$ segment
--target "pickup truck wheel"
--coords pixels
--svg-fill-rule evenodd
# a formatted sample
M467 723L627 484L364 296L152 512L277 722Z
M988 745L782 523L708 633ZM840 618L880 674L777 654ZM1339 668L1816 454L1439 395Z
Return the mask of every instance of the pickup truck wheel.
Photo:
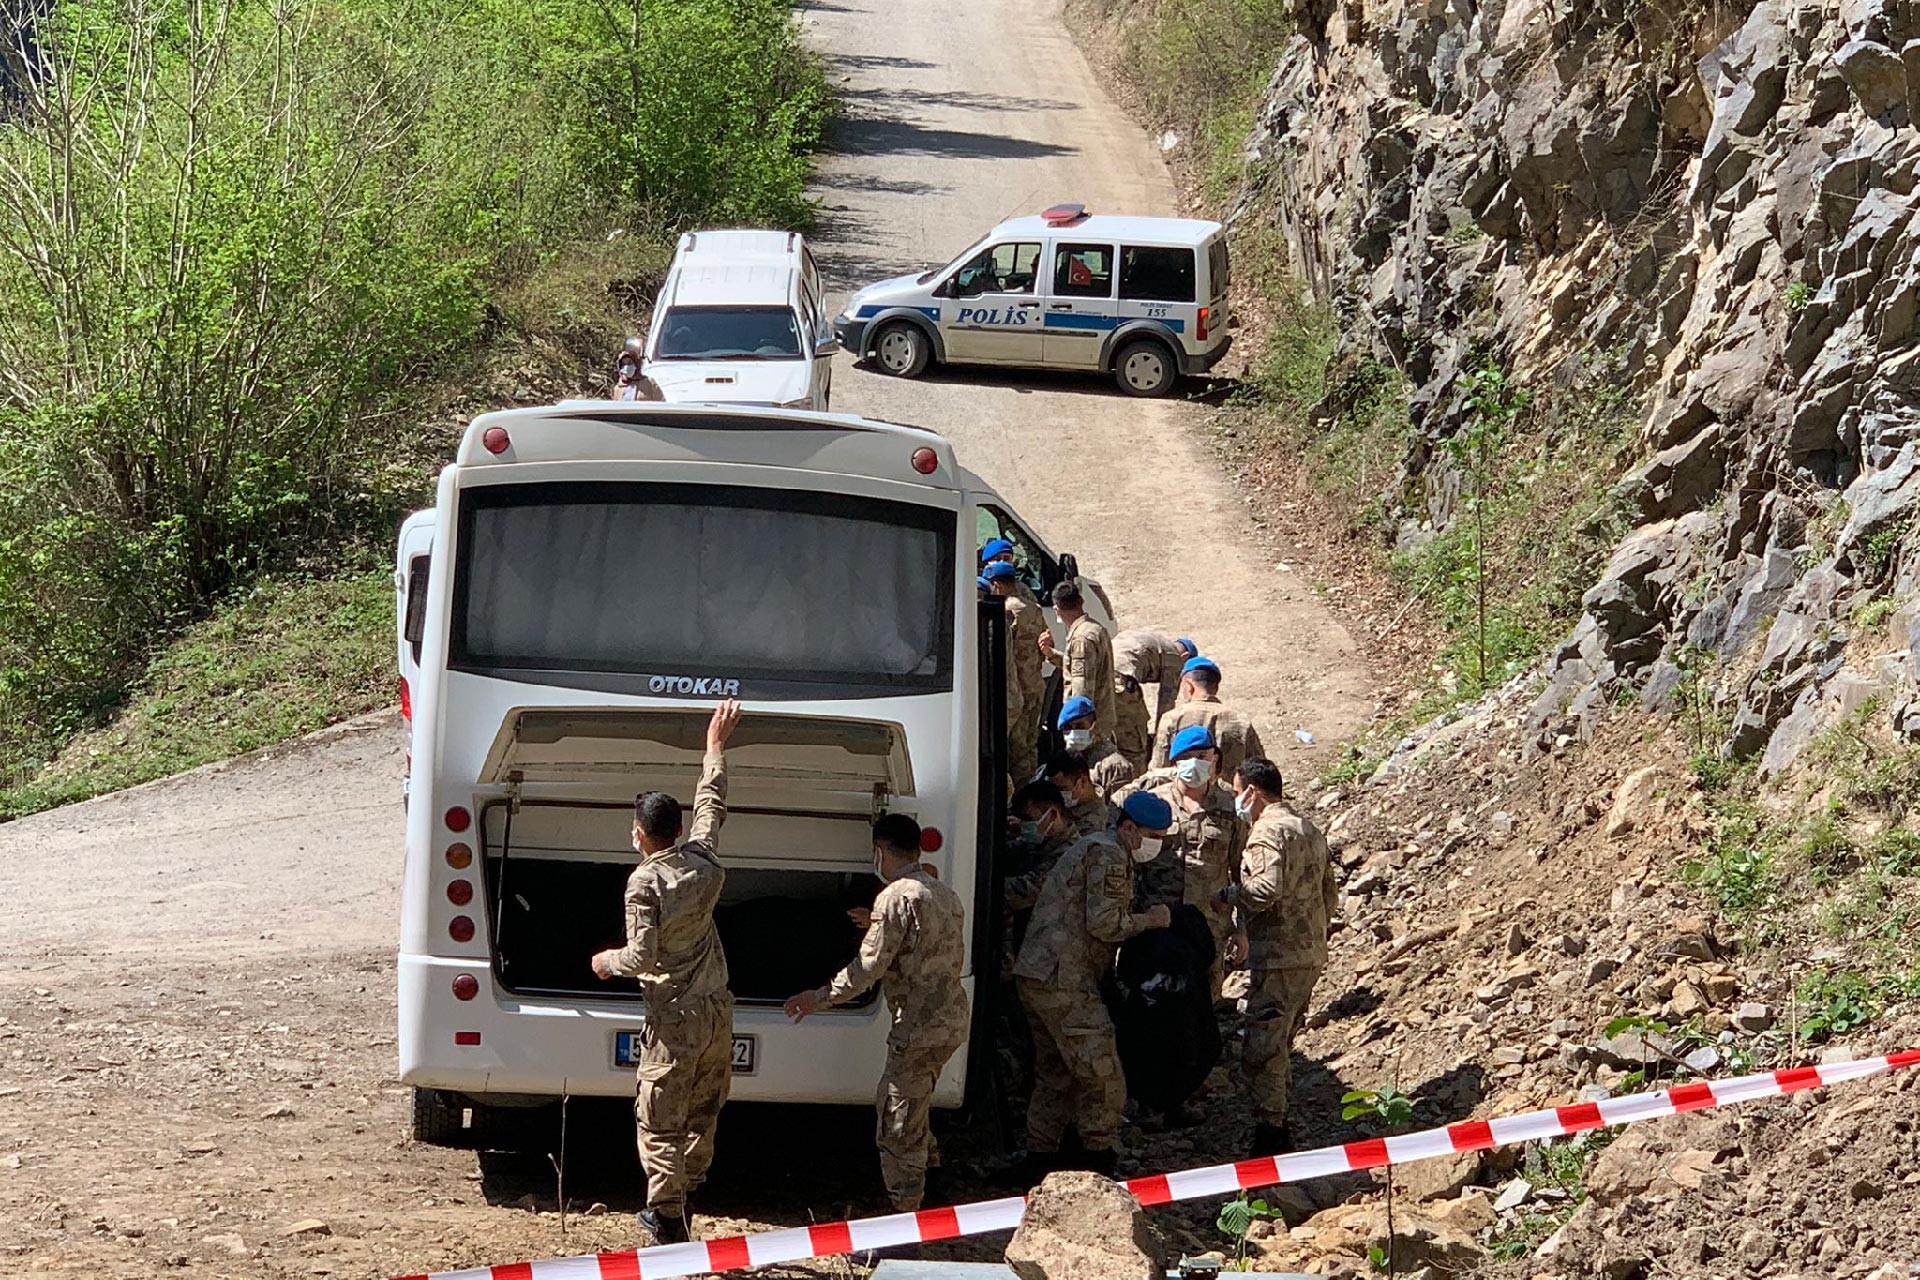
M906 321L893 321L883 326L875 336L872 349L877 362L882 371L891 376L906 378L918 377L925 369L931 358L931 346L924 333L913 323Z
M1113 366L1116 383L1123 392L1132 396L1147 398L1165 396L1172 388L1178 373L1172 355L1162 343L1145 339L1127 343L1117 354Z
M464 1125L463 1106L458 1098L442 1090L416 1087L412 1090L410 1120L412 1137L416 1142L443 1147L464 1147L470 1145L470 1136Z

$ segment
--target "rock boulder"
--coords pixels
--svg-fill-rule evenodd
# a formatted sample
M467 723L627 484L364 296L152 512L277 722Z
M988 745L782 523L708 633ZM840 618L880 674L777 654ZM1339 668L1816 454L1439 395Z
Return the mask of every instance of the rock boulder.
M1049 1175L1030 1196L1023 1219L1007 1247L1005 1259L1021 1280L1163 1280L1166 1268L1160 1247L1138 1202L1119 1183L1087 1171L1064 1171Z

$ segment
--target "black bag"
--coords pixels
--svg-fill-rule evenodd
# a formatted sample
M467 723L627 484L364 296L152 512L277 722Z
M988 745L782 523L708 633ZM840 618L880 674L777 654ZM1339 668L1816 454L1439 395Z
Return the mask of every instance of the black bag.
M1173 907L1171 927L1146 931L1121 945L1106 997L1116 1029L1118 1051L1131 1097L1144 1106L1160 1112L1170 1111L1198 1091L1221 1056L1222 1041L1214 1013L1210 972L1216 951L1212 933L1200 909L1188 903Z

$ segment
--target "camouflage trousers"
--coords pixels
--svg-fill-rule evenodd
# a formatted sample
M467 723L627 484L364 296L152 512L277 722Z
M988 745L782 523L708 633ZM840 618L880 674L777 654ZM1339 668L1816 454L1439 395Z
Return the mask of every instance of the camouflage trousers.
M1028 1151L1043 1154L1059 1151L1070 1121L1088 1152L1111 1151L1116 1143L1126 1099L1126 1087L1117 1052L1114 1026L1099 993L1061 989L1020 977L1016 982L1034 1041L1033 1087L1027 1114L1026 1141Z
M1241 1002L1244 1013L1242 1072L1248 1083L1257 1122L1277 1126L1285 1123L1290 1089L1290 1058L1293 1037L1303 1018L1321 969L1316 967L1295 967L1251 971L1249 990Z
M650 1008L641 1030L635 1105L639 1158L648 1178L647 1206L669 1215L684 1215L687 1195L703 1181L712 1161L715 1127L730 1090L733 997L724 992L659 1009Z
M949 1021L943 1025L911 1029L896 1026L889 1038L887 1057L876 1095L876 1141L883 1180L894 1210L904 1212L920 1209L928 1166L937 1162L937 1150L930 1128L931 1097L942 1068L967 1038L967 1023L963 1018L957 1025Z
M1151 756L1153 723L1143 695L1138 684L1126 678L1115 678L1115 703L1117 722L1111 729L1113 742L1137 774L1145 771Z

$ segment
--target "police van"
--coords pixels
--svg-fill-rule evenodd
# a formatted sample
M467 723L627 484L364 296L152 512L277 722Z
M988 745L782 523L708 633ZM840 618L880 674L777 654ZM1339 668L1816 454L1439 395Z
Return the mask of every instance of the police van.
M1168 395L1180 375L1197 375L1215 366L1229 350L1229 256L1224 227L1213 221L1092 214L1073 203L1004 222L946 266L873 284L857 292L833 324L843 347L893 376L916 377L934 362L1069 369L1109 373L1126 394L1147 397Z
M829 979L861 942L846 912L874 898L870 824L879 813L907 813L922 825L924 856L967 905L975 1042L948 1062L933 1101L948 1108L987 1087L993 984L975 978L996 956L996 838L1006 820L1005 615L1001 600L975 598L980 549L991 538L1013 542L1018 569L1037 594L1074 579L1097 620L1112 627L1104 596L1068 554L1052 552L938 434L853 417L736 406L582 401L476 417L439 481L436 505L402 526L395 569L401 707L409 722L409 774L398 971L399 1079L413 1087L413 1134L423 1142L477 1142L501 1113L575 1096L633 1094L635 1049L649 1013L637 983L596 977L592 954L622 942L634 794L658 788L689 802L701 770L705 725L716 701L738 697L744 713L728 750L728 816L716 844L728 876L715 920L732 974L734 1098L837 1105L869 1103L885 1057L889 1017L876 995L791 1024L781 1001Z
M730 403L825 411L830 400L831 358L840 349L825 311L820 277L811 252L799 233L767 230L703 230L682 235L656 302L641 369L671 402Z

